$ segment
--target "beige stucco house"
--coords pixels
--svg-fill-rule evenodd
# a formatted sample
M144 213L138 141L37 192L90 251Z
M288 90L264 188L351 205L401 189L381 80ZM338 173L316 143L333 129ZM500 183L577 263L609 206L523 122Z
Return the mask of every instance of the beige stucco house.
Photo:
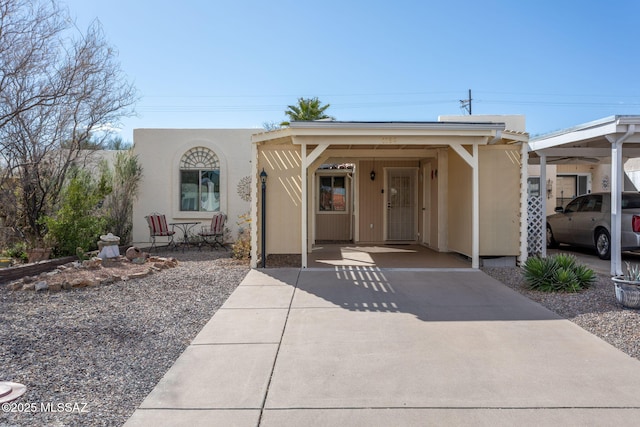
M227 214L228 239L234 239L237 235L242 216L249 217L250 206L251 138L257 129L135 129L134 134L134 150L143 168L143 178L140 183L139 196L133 207L133 242L140 245L150 244L150 236L145 216L153 212L165 214L168 222L192 222L204 224L210 223L213 213L220 211ZM190 232L197 233L200 226L194 226ZM177 238L181 238L181 231L177 230Z
M255 129L138 129L134 131L134 151L139 157L144 174L133 212L133 242L142 246L151 242L145 216L153 212L165 213L168 222L194 222L193 233L209 222L214 212L227 213L228 241L235 240L243 217L249 218L252 232L252 266L257 266L261 258L263 230L267 230L265 244L265 254L300 254L303 268L307 266L307 256L318 242L361 244L418 243L439 252L454 252L468 256L477 269L483 257L505 257L522 260L526 258L527 136L523 116L445 116L434 122L340 122L336 121L294 122L287 128L266 132ZM263 224L260 173L267 173L265 220Z
M274 131L253 134L252 161L252 261L254 268L261 257L262 233L266 228L265 254L302 254L302 267L307 267L307 257L317 242L328 241L383 244L407 242L422 244L439 252L456 252L470 257L474 268L479 268L481 257L499 257L526 258L527 135L523 116L446 116L435 122L342 122L333 121L293 122L290 127ZM262 224L261 171L267 174L265 220ZM341 165L335 170L327 165Z

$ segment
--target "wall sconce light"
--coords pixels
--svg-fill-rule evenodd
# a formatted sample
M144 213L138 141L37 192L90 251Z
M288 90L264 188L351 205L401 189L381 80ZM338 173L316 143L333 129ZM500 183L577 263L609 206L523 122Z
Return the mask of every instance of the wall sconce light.
M553 194L553 181L550 179L548 179L546 185L547 198L549 199L552 198Z
M374 181L376 176L376 173L373 169L370 173L370 178L373 182Z

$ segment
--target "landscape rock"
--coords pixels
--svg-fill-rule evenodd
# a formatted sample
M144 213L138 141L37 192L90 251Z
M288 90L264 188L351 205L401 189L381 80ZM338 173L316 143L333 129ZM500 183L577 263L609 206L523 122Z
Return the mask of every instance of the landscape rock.
M126 258L132 261L136 258L143 258L142 252L138 247L132 246L127 249L125 254Z
M17 290L21 290L23 286L23 282L19 281L14 281L16 282L13 282L8 285L9 289L16 291Z
M74 288L80 288L90 286L92 285L92 281L90 279L86 278L78 278L71 281L71 286Z
M102 264L102 259L97 257L95 257L89 260L86 260L82 262L82 266L88 268L92 269L96 269L100 267Z
M35 283L34 287L35 291L41 291L46 290L48 289L48 285L46 281L40 281L36 283Z
M152 273L150 269L147 270L142 272L136 273L129 275L129 279L136 279L145 277Z

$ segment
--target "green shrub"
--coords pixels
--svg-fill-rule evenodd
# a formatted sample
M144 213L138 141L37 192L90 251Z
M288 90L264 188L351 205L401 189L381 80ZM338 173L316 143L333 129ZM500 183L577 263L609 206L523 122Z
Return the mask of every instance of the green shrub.
M578 292L589 287L596 280L596 275L592 270L581 264L578 264L576 259L573 255L565 254L559 254L548 258L534 257L530 258L525 262L523 275L530 289L546 292Z
M9 257L15 259L17 259L23 262L27 262L28 259L26 243L24 242L18 242L10 247L3 251L3 256Z
M87 251L97 248L97 242L101 233L105 231L106 220L99 211L98 206L104 195L104 191L92 178L86 171L76 171L63 191L60 209L51 217L46 217L44 221L48 230L49 237L58 242L53 251L58 255L75 255L78 247Z

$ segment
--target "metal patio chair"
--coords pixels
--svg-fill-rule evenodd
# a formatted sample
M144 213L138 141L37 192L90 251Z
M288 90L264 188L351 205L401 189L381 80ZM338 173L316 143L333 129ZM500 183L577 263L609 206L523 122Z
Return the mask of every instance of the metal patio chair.
M199 250L203 244L209 245L213 248L217 248L218 246L226 250L228 249L224 245L224 228L226 220L226 215L223 213L217 213L213 215L210 226L202 226L201 230L197 235L201 237L202 241L199 246Z
M175 246L174 239L175 231L173 226L170 230L166 220L166 215L155 212L153 213L145 217L148 225L152 242L150 253L155 247L157 250L156 241L156 237L168 237L168 242L167 247Z

